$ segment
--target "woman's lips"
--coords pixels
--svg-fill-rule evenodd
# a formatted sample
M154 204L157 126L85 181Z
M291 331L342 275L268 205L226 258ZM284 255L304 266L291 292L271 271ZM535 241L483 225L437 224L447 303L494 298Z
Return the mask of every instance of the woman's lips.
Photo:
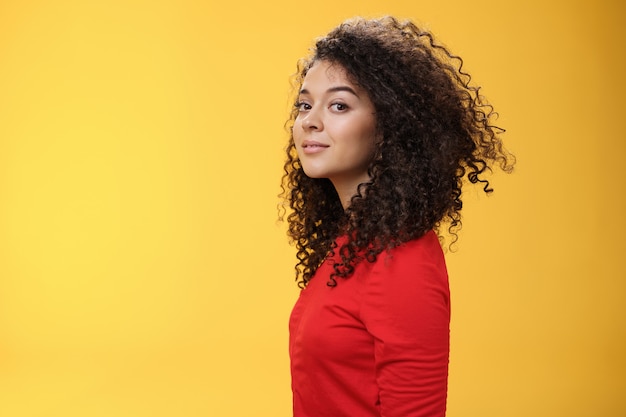
M302 145L302 149L304 154L313 154L321 152L330 146L318 142L312 141L305 141Z

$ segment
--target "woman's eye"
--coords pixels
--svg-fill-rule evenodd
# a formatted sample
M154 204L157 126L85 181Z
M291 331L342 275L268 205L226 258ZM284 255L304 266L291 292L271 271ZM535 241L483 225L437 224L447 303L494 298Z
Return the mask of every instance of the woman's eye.
M331 105L332 108L337 111L344 111L348 109L348 106L342 103L335 103Z
M306 111L311 109L311 107L308 103L302 102L297 102L295 105L295 106L298 110L299 111Z

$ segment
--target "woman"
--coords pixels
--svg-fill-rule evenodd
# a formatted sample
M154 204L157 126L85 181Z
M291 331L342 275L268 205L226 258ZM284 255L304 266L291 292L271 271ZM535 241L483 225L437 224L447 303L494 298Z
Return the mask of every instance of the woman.
M299 63L296 104L288 125L291 129L282 188L292 210L288 216L289 234L297 248L296 280L303 289L290 317L290 348L294 417L444 416L446 406L450 310L447 272L437 233L447 229L454 239L460 226L461 189L464 182L481 183L485 192L492 192L482 174L496 164L506 171L512 170L513 158L504 150L498 135L502 130L491 124L493 110L478 93L478 88L469 85L469 76L460 70L462 61L413 24L389 17L372 20L357 18L345 22L317 41L311 56Z

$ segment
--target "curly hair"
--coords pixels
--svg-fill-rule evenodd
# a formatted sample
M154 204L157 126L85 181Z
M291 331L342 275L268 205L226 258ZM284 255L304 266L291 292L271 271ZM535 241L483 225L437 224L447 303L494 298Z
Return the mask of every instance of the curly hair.
M299 110L295 106L286 125L291 134L287 148L281 195L289 205L288 234L297 248L296 280L301 288L305 287L328 254L338 249L341 261L335 262L328 284L335 287L338 277L349 278L358 262L374 262L381 252L423 235L433 228L440 235L444 224L455 242L461 225L462 187L466 180L473 184L480 183L487 194L493 191L483 174L495 164L508 173L513 169L514 157L505 150L498 135L505 131L491 123L497 114L479 93L479 87L470 85L470 75L462 70L463 60L436 42L432 34L419 28L410 21L400 21L390 16L378 19L353 18L341 24L324 37L317 40L310 57L299 60L294 92L298 92L308 71L316 61L325 61L342 66L350 80L365 90L375 107L377 133L382 139L377 143L374 157L368 169L370 181L360 185L345 211L332 184L327 178L310 178L304 172L296 151L292 129ZM335 242L340 235L345 237L340 245Z

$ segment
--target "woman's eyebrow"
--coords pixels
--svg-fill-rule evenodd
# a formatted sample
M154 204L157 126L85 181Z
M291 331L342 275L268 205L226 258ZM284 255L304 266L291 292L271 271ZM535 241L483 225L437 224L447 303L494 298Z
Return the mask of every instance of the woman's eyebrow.
M357 97L358 97L358 95L355 91L355 90L348 86L336 86L338 87L333 87L329 88L326 92L328 93L341 91L345 91L350 93ZM300 94L302 94L307 95L311 93L306 89L304 88L300 90Z

